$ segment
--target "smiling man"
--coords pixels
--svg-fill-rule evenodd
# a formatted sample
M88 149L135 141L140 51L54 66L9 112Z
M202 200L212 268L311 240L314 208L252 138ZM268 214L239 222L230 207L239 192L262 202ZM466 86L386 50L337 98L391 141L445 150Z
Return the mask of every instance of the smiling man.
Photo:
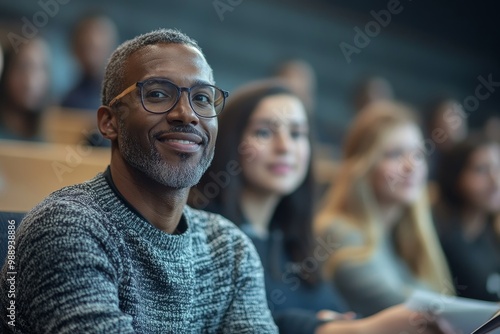
M107 170L90 181L55 192L28 213L18 230L16 242L16 266L15 327L9 324L6 309L13 299L8 296L8 269L5 265L1 274L0 295L3 327L6 332L35 333L76 332L99 333L275 333L276 329L266 303L261 265L251 242L234 226L220 216L189 208L186 204L189 188L197 183L212 160L217 132L217 114L222 111L228 93L214 86L212 71L195 41L177 31L163 29L139 36L121 45L113 54L106 69L103 87L103 104L98 111L98 125L102 135L113 143L111 163Z

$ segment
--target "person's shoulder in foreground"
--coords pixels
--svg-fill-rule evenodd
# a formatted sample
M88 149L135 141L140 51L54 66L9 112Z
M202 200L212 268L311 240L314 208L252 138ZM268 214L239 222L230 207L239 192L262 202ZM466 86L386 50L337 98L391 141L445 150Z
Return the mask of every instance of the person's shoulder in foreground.
M16 255L15 267L4 266L0 279L0 297L2 309L14 304L12 314L1 313L0 317L6 330L23 332L147 333L275 333L276 329L266 302L261 264L251 242L229 222L218 216L191 209L185 205L190 187L197 183L212 159L217 131L216 115L222 110L227 93L214 86L212 72L196 42L178 31L161 29L135 38L122 44L111 56L104 79L102 105L98 111L98 124L101 134L111 141L111 162L108 171L90 181L55 192L31 211L22 222L16 237Z
M21 332L55 332L71 330L106 333L119 332L198 332L202 331L215 332L222 330L229 333L251 331L258 333L274 330L265 304L261 265L251 243L232 223L217 215L185 207L181 224L186 231L177 235L166 234L147 223L113 193L101 175L90 182L64 189L53 194L29 213L18 231L15 275L5 266L2 272L1 305L8 307L11 299L15 301L15 317L5 318L6 314L2 311L3 325L14 320L15 328ZM15 298L8 298L8 290L15 290Z

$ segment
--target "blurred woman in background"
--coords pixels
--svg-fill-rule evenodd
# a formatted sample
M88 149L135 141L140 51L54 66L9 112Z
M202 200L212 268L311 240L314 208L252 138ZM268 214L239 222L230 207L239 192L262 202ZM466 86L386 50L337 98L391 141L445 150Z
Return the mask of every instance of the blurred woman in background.
M314 240L312 233L313 187L311 142L308 115L300 99L287 88L274 81L266 81L248 85L235 92L219 119L219 129L214 160L199 184L191 192L190 205L218 213L235 222L252 240L260 256L264 269L266 292L269 306L281 333L344 333L398 333L404 329L413 332L434 333L430 321L426 329L416 326L410 326L409 319L418 315L401 305L366 319L352 320L353 313L340 314L332 311L345 312L345 307L331 284L321 279L321 268L324 260L335 250L335 246L322 239Z
M49 57L48 46L42 38L34 38L18 46L17 51L9 45L3 45L4 51L4 65L3 72L0 78L0 139L26 140L37 141L42 139L40 128L43 110L48 100L47 96L50 88L49 63Z
M316 232L322 236L330 236L338 245L339 249L330 257L325 266L327 274L332 277L337 287L352 310L365 316L373 314L394 305L404 302L414 289L427 289L446 294L453 294L449 272L432 221L427 198L426 185L427 167L422 134L412 111L397 102L382 101L370 104L357 116L346 138L342 166L334 186L329 192L315 223Z
M311 223L313 214L313 179L311 169L311 147L308 115L300 99L287 88L274 81L264 81L244 87L234 94L220 117L215 156L211 166L192 193L192 199L198 199L198 208L202 196L211 200L210 205L204 209L221 214L235 223L251 238L263 262L268 303L280 328L292 328L303 322L299 319L308 319L312 327L316 326L315 313L321 310L345 311L344 306L330 284L320 281L317 269L310 270L304 261L312 256L313 242ZM296 328L297 332L306 332L303 326ZM216 191L209 189L218 184Z
M500 213L500 144L477 133L450 148L444 155L439 167L438 180L440 195L440 201L435 210L435 220L437 224L443 249L448 261L458 295L465 297L490 301L500 301L500 223L497 219Z
M430 180L435 181L437 177L437 169L443 154L457 143L463 140L467 136L468 130L468 122L463 109L458 100L451 96L446 95L437 97L429 103L426 109L427 122L426 127L426 136L432 140L435 147L428 158L429 176Z

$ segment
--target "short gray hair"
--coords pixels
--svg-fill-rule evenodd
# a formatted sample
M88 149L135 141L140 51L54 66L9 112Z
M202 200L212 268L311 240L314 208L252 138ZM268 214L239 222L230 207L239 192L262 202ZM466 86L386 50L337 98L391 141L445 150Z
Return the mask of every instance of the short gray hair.
M121 44L112 54L106 67L102 88L102 105L109 105L112 99L118 95L124 89L125 65L127 60L131 54L149 45L155 45L163 43L170 44L183 44L191 46L202 52L196 41L179 31L174 29L159 29L138 36Z

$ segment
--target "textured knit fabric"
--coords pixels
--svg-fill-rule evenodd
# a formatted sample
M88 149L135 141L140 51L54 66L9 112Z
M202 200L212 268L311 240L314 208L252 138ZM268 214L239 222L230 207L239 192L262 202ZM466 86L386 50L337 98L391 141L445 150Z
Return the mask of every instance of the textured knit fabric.
M185 207L180 224L185 226L185 231L177 235L171 235L158 230L138 215L115 193L102 174L91 180L79 185L65 188L52 194L29 213L19 227L16 241L15 330L21 333L275 333L277 330L266 304L262 268L257 254L251 242L233 224L219 216ZM0 291L1 309L5 310L10 301L7 297L8 269L5 265L1 272ZM6 312L0 312L4 330L11 331L15 328L7 325Z

